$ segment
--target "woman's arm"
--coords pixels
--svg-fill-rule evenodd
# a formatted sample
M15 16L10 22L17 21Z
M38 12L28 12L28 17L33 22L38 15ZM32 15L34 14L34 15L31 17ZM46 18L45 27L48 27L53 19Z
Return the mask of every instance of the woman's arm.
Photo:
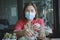
M24 29L19 31L13 31L16 33L17 37L21 37L25 35L24 34L25 30Z
M15 30L14 31L16 33L17 37L21 37L21 36L32 36L33 32L30 30L25 29L28 28L27 24L28 25L28 23L26 24L26 25L23 25L23 23L22 22L19 22L15 25ZM23 27L24 26L24 27Z
M43 20L44 19L39 19L38 21L42 28L42 29L38 36L38 39L41 39L45 37L45 31L44 27L45 29L45 24Z
M24 35L24 33L23 35L24 29L22 29L23 27L22 23L23 24L22 20L17 20L19 21L15 24L14 29L15 34L16 32L17 37L20 37Z

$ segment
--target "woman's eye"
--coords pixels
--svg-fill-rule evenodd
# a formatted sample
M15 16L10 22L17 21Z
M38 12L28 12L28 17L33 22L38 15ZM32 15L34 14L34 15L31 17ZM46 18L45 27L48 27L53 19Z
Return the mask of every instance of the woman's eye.
M31 10L31 12L34 12L34 10Z
M29 12L29 10L26 10L26 12Z

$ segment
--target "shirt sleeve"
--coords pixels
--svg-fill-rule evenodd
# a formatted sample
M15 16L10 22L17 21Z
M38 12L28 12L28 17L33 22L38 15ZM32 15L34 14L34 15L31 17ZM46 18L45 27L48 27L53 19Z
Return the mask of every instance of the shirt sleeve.
M22 22L19 20L16 24L14 30L14 31L18 31L22 30Z

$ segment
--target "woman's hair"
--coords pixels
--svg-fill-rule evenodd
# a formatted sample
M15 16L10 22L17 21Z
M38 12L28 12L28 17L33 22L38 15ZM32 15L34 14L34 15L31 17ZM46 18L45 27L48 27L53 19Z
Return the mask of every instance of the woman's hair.
M22 18L25 19L26 19L25 16L25 10L28 6L32 5L30 6L33 6L36 12L35 18L34 19L38 18L38 14L36 5L33 3L26 3L26 4L23 10Z

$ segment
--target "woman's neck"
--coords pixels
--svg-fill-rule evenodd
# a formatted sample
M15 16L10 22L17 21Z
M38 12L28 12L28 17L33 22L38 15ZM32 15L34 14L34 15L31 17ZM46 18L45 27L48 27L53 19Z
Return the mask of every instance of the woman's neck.
M32 20L28 20L28 22L32 22Z

